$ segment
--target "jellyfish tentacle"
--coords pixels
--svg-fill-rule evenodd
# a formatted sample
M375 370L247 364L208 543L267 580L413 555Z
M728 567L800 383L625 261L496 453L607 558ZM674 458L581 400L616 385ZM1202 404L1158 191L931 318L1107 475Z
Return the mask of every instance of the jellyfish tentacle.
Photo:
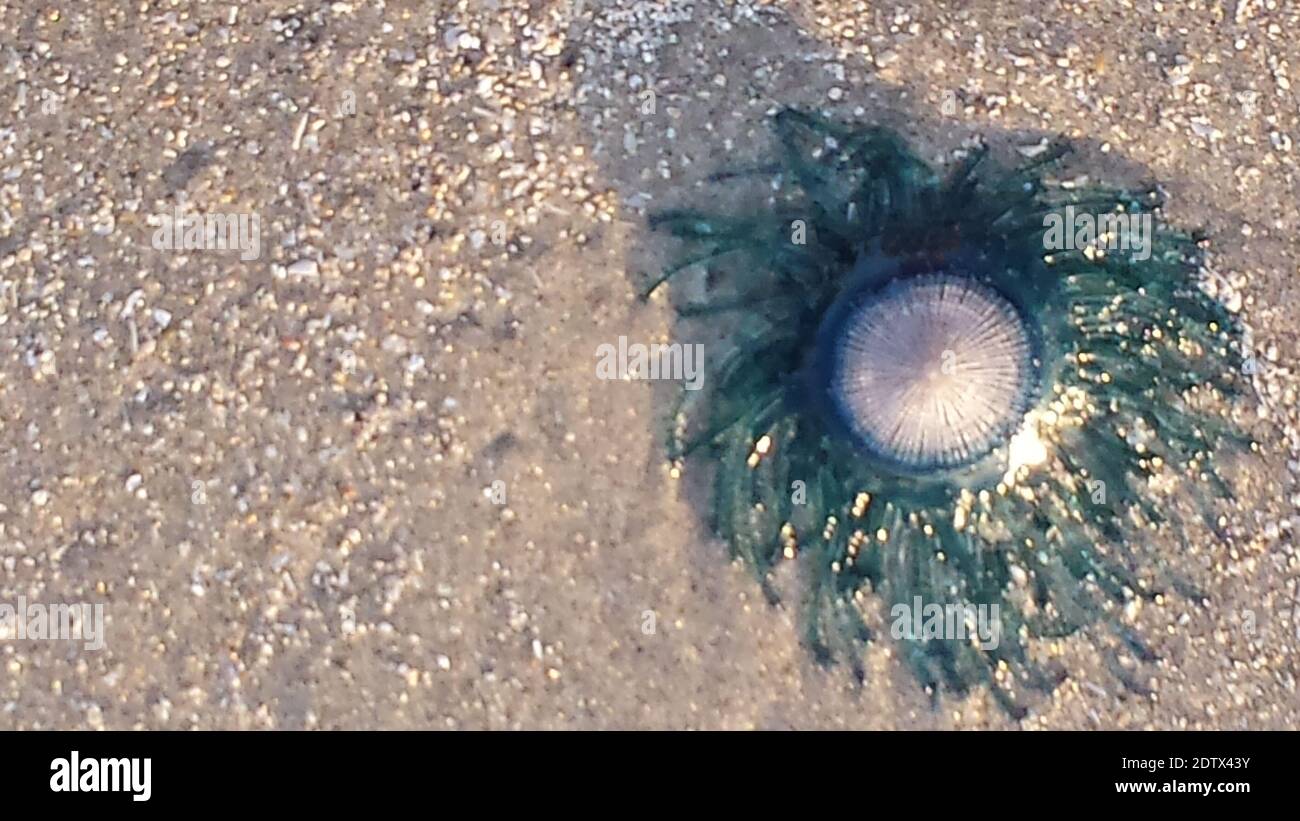
M1200 601L1204 594L1146 536L1181 532L1197 519L1212 533L1221 529L1216 500L1232 493L1219 462L1222 452L1255 448L1223 407L1246 393L1241 322L1197 282L1207 257L1203 234L1173 230L1160 219L1165 198L1159 187L1071 186L1051 177L1071 146L1058 138L1036 157L1009 170L995 166L982 144L938 174L888 129L844 125L812 113L783 108L774 119L781 174L776 206L761 214L727 219L684 209L666 212L651 225L708 248L704 261L725 272L732 291L677 309L682 317L723 317L732 350L710 366L709 397L682 403L681 413L705 431L670 455L710 454L714 471L711 528L752 569L770 603L777 601L771 574L784 556L798 556L808 570L803 613L805 642L819 663L846 657L858 682L866 675L854 647L873 639L863 609L938 602L965 618L971 607L996 606L997 645L903 633L899 656L934 700L983 686L1011 716L1024 716L1031 691L1051 691L1066 672L1031 653L1032 640L1077 635L1108 642L1106 664L1131 693L1147 691L1133 670L1157 659L1153 650L1116 616L1129 601L1176 593ZM942 301L985 286L1005 298L1026 324L1034 378L1025 387L1025 417L969 461L920 458L953 428L981 417L943 405L944 390L976 379L1005 381L1005 370L978 363L958 377L934 367L926 343L939 349L955 318L928 303L890 302L872 317L869 298L885 287L915 288L938 275L940 286L913 295ZM1101 241L1074 250L1045 248L1045 221L1069 212L1153 218L1148 248L1112 248L1110 221ZM861 386L877 364L887 365L900 390L870 393L855 413L881 426L897 453L870 447L834 401L843 384ZM840 344L847 317L884 328L857 371L844 375ZM1014 439L1040 425L1042 457L1022 465L1013 460ZM920 413L933 413L935 427L895 436ZM953 346L990 345L995 334L952 335ZM977 428L952 434L967 449ZM801 480L807 497L795 503L790 488ZM805 242L796 242L789 229L801 219ZM891 310L904 319L886 326ZM916 407L890 405L921 398Z

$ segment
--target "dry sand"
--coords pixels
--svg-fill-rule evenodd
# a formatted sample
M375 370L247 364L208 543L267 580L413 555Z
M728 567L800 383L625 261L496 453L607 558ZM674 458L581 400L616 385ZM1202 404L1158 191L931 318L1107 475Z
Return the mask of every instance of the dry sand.
M1243 467L1226 542L1191 533L1168 546L1204 571L1210 607L1173 599L1132 616L1164 659L1139 672L1156 697L1127 694L1081 635L1057 648L1074 675L1053 697L1036 701L1024 728L1296 728L1300 565L1294 544L1297 505L1296 158L1300 11L1290 2L678 2L507 0L196 3L8 0L0 5L0 346L0 601L103 603L106 648L0 638L0 728L971 728L1015 726L984 692L932 705L882 644L870 648L865 689L842 668L818 669L799 643L799 612L767 607L750 575L702 530L697 485L672 478L660 451L664 394L643 383L596 380L595 349L620 337L667 342L675 330L668 297L637 303L635 289L673 249L643 228L648 206L739 197L703 181L717 167L762 154L775 105L801 105L898 126L938 161L975 134L1006 146L1061 132L1087 145L1100 172L1145 169L1169 188L1173 220L1210 230L1224 296L1253 326L1267 456ZM261 255L154 249L150 219L183 203L202 212L259 214Z

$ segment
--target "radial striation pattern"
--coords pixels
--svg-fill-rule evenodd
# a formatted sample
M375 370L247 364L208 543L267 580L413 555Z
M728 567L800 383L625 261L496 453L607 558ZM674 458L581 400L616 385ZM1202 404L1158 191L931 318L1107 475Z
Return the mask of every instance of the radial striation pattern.
M972 462L1005 441L1027 411L1036 379L1030 334L1015 307L995 290L963 275L929 274L892 281L856 303L828 336L833 347L829 389L832 402L848 428L870 452L907 468L955 467Z

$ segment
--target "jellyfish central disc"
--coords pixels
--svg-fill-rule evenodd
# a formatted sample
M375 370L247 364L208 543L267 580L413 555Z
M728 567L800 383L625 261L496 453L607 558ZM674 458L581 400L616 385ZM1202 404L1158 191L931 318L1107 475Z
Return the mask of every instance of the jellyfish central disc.
M967 277L940 273L895 280L850 307L833 339L829 391L835 407L853 434L872 452L906 468L948 468L973 462L1006 440L1015 431L1028 407L1036 380L1033 345L1028 329L1015 306L992 288Z

